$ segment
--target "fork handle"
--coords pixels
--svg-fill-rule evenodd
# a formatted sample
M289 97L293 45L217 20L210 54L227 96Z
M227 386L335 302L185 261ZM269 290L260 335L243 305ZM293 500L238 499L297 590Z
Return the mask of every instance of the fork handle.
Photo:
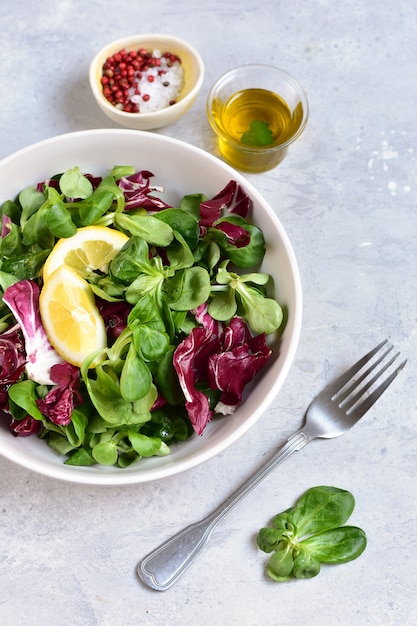
M205 518L188 526L176 534L147 555L138 565L137 572L141 580L150 588L161 591L167 590L183 575L207 543L214 528L227 513L235 506L282 462L288 458L291 454L305 446L311 439L302 429L292 435L271 459L257 471L217 508Z

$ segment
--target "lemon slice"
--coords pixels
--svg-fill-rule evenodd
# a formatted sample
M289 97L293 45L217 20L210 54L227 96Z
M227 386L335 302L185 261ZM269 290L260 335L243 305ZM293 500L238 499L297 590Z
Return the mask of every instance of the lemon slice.
M92 225L80 228L73 237L59 239L46 260L43 270L43 277L45 281L57 268L64 264L76 270L80 276L87 277L92 271L99 270L107 274L108 265L118 252L129 239L124 233L108 227Z
M68 266L63 265L50 274L43 287L40 294L39 305L42 322L49 341L55 349L65 360L74 365L80 367L87 356L98 350L105 348L107 344L106 330L104 322L96 306L93 293L89 285L75 270Z

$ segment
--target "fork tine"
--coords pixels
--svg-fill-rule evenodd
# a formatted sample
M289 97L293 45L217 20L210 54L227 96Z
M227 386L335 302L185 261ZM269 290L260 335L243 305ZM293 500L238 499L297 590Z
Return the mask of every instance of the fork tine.
M345 406L348 401L350 405L354 404L350 398L355 390L360 388L361 383L366 380L370 373L374 371L384 360L392 350L394 346L390 346L379 358L371 363L371 364L359 377L352 380L350 385L345 387L332 398L339 401L339 406ZM393 356L391 360L387 362L379 372L364 385L359 392L358 397L367 389L369 389L381 374L388 369L398 357L400 353L399 352Z
M366 392L396 360L400 354L400 351L396 354L375 373L362 387L361 384L371 372L375 370L380 363L391 350L392 348L384 353L380 359L379 359L372 365L366 371L359 379L354 381L344 393L345 397L339 404L339 406L345 408L348 413L352 408ZM356 394L353 393L358 390Z
M356 374L376 355L383 346L387 344L388 340L386 339L373 349L364 356L356 363L331 383L329 385L325 390L328 393L332 393L335 395L340 392L353 377Z
M380 385L358 405L350 413L351 416L358 419L364 415L372 406L379 398L392 382L403 368L407 362L407 358L393 371L389 377L385 379L383 383Z

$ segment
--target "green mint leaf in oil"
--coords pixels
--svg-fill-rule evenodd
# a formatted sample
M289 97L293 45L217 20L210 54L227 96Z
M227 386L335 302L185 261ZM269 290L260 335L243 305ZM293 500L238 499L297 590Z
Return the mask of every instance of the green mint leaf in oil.
M265 147L269 146L273 144L273 136L268 124L263 121L254 119L250 124L249 129L242 134L241 141L243 144L256 147Z

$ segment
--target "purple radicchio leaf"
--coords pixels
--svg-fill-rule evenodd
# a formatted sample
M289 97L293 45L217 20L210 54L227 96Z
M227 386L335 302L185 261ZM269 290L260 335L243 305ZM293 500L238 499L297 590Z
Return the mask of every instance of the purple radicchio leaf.
M64 361L50 344L42 323L39 308L39 296L40 290L37 282L31 279L19 281L7 288L3 295L3 300L12 312L18 324L23 335L27 361L25 367L28 378L40 384L53 385L50 375L51 366Z
M150 185L150 179L154 176L150 171L142 170L128 177L123 177L118 180L117 183L125 198L125 210L142 207L149 210L156 211L170 207L163 200L155 196L149 195L154 191L159 192L163 192L163 187Z
M94 190L97 188L102 181L102 177L96 176L86 173L84 175L90 182Z
M266 364L272 352L270 348L265 344L265 333L252 337L248 327L242 318L235 316L225 330L222 340L221 350L216 354L211 355L208 360L208 377L211 387L222 391L219 403L215 408L215 412L227 414L233 413L241 402L244 389L247 385Z
M210 354L218 350L219 344L219 339L208 328L200 327L193 328L189 336L181 342L174 352L173 363L177 373L180 385L184 394L186 402L185 406L191 423L195 431L198 435L202 434L207 424L212 418L213 414L210 408L207 396L196 388L196 384L201 380L205 378L207 359Z
M250 234L246 229L239 225L226 221L222 221L215 225L215 228L223 232L227 239L228 243L233 245L237 248L246 247L250 242Z
M131 305L125 301L109 302L99 298L96 298L96 303L100 313L104 321L108 338L110 343L114 342L121 333L127 327L127 318L132 309L132 305Z
M25 437L30 436L36 434L40 432L42 428L42 422L39 420L37 420L28 414L23 420L19 420L12 418L9 425L10 430L14 436L19 437Z
M221 217L221 213L223 209L227 209L231 213L236 214L246 219L251 205L251 201L249 197L239 184L232 179L218 194L211 199L205 201L200 204L200 221L202 226L206 227L211 226Z
M167 405L167 401L166 399L160 391L159 389L157 398L151 408L151 412L162 408Z
M203 325L193 329L190 334L175 350L173 362L186 400L186 408L192 425L197 434L201 435L213 415L206 395L197 389L196 385L202 381L207 381L212 389L221 391L220 400L215 408L216 413L230 414L234 412L242 399L244 388L266 364L271 354L270 348L266 345L264 334L253 337L246 323L238 316L234 317L227 326L213 320L208 313L206 305L201 305L194 313L198 322Z
M74 407L78 404L82 403L82 397L79 391L80 381L80 370L76 366L66 363L55 364L51 369L51 379L55 385L47 394L43 399L38 399L37 403L39 410L55 424L60 425L68 425L71 420L71 415Z
M194 315L197 322L204 327L209 330L212 335L218 337L222 336L223 330L223 326L222 322L215 320L208 312L208 303L204 303L191 311Z
M0 335L0 410L9 411L8 398L8 387L18 381L24 370L26 362L26 356L24 350L24 346L19 331L17 324Z
M44 190L49 187L54 189L59 190L59 180L57 179L46 179L45 181L39 182L36 186L36 191L42 192L46 191Z

